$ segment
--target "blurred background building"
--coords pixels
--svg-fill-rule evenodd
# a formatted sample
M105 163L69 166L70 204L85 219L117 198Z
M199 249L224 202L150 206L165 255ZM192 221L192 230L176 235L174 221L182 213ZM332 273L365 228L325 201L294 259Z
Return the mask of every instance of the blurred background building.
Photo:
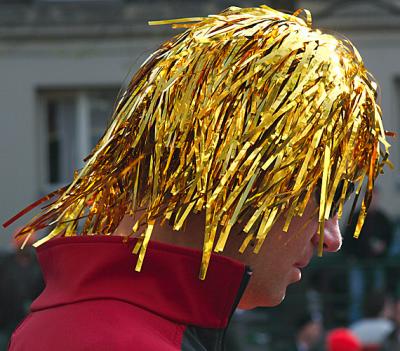
M85 0L0 0L0 148L1 152L0 213L4 220L29 203L71 179L72 171L82 165L82 161L100 136L105 126L120 88L153 50L166 38L178 32L166 26L148 26L148 20L207 15L221 10L231 5L250 6L265 3L260 1L227 1L223 0L203 1ZM317 26L342 33L353 41L360 50L368 68L376 77L381 85L385 126L391 130L398 130L400 109L400 1L396 0L347 0L289 1L266 1L277 8L309 8L312 12ZM388 172L380 181L382 204L385 210L393 216L400 216L399 192L400 186L398 172ZM0 236L0 244L7 246L13 227ZM392 147L392 161L399 165L399 144Z
M28 204L71 180L73 170L82 166L84 158L102 134L120 90L150 53L164 40L179 32L166 26L148 26L147 21L184 17L203 16L220 11L232 5L243 7L266 4L278 9L292 10L299 8L311 9L314 25L330 31L340 32L350 39L359 49L367 67L380 83L385 126L389 130L398 131L400 122L400 0L282 0L278 1L174 0L156 1L132 0L0 0L0 164L1 170L0 193L0 217L3 222ZM382 176L379 182L381 208L393 222L400 222L400 179L398 169L400 162L400 145L392 140L391 159L397 169ZM311 302L311 310L319 305L323 309L327 302L318 302L318 293L313 295L312 282L303 281L303 296ZM0 250L13 250L11 236L18 223L0 234ZM319 276L316 291L331 291L332 280L342 276ZM253 332L254 350L260 345L267 345L272 337L264 332ZM397 236L393 240L393 257L400 252L399 232L397 224ZM258 327L271 317L262 314L255 318ZM282 309L292 309L290 299ZM317 262L315 272L322 266Z

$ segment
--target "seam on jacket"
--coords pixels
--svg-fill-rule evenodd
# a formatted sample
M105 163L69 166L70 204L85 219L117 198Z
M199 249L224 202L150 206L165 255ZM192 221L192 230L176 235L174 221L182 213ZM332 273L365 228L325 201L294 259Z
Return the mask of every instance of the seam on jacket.
M147 308L143 306L132 302L127 300L111 297L94 297L90 298L87 298L68 302L51 305L47 307L38 308L34 310L31 310L31 314L34 313L43 311L48 310L54 308L58 308L67 306L75 304L83 303L93 301L103 300L108 301L115 301L130 305L141 310L143 310L160 318L162 318L179 325L183 325L189 323L188 321L178 321L158 313L155 311ZM208 327L203 327L206 328Z
M50 305L47 307L40 307L30 311L33 313L43 311L48 309L61 307L66 306L73 304L86 302L100 300L105 300L116 301L128 304L140 309L147 311L147 312L157 316L168 320L174 323L185 324L189 324L191 321L181 319L177 320L163 314L161 314L144 306L122 299L112 297L93 297L91 298L86 298L78 300L62 303ZM215 328L208 325L198 324L199 327L204 328Z

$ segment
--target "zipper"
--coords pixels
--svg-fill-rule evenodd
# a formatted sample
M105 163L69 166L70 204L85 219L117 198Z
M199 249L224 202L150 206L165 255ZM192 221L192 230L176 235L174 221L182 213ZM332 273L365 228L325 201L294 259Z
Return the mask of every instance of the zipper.
M228 320L228 323L226 328L224 328L221 339L220 348L220 350L224 350L225 338L226 332L230 324L232 318L237 307L238 306L241 299L248 284L253 272L249 266L245 266L245 271L243 275L242 280L239 287L232 309L230 316Z

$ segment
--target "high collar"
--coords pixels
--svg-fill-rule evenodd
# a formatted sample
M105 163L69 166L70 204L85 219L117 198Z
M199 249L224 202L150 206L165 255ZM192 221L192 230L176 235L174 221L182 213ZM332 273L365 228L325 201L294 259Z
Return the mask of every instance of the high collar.
M137 239L124 242L122 237L97 235L95 236L79 236L54 239L40 246L37 250L46 285L45 289L32 305L32 311L93 299L118 299L138 306L176 322L208 328L225 328L227 324L241 289L241 283L246 274L246 268L243 264L222 256L212 255L206 279L202 281L198 278L201 256L201 251L154 242L149 243L141 272L135 272L136 256L131 253Z

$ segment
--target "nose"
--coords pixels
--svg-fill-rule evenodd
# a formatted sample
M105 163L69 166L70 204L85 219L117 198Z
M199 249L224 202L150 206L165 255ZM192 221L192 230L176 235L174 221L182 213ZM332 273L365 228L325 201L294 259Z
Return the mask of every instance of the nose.
M323 248L324 246L324 251L329 252L337 252L341 248L342 242L342 236L340 231L338 217L336 216L325 222L324 229L324 241ZM319 235L315 235L313 239L313 243L315 247L318 247Z

